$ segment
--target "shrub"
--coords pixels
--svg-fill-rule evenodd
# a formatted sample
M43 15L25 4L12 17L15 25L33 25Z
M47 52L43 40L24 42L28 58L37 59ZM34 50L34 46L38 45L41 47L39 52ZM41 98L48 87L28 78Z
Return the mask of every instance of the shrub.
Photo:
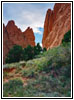
M10 80L9 82L4 84L3 87L3 93L4 97L9 96L15 96L13 97L19 96L17 97L23 96L24 91L23 86L23 85L22 81L18 79L13 79L15 80Z
M12 67L16 68L20 68L25 66L26 64L26 62L24 61L20 61L22 62L17 63L19 62L7 64L3 65L3 69L8 68L6 69L10 68L14 68Z
M43 52L47 51L47 49L45 48L43 48Z
M20 46L18 45L14 45L13 48L11 48L5 60L6 63L9 63L18 62L22 60L26 60L25 61L32 59L42 51L42 49L39 43L36 43L38 44L34 47L33 47L29 45L25 48L24 49ZM45 52L45 49L44 50Z
M34 56L39 54L42 50L42 49L39 43L37 43L37 44L34 48Z
M10 50L5 61L6 63L19 62L22 58L23 55L22 54L23 50L21 46L17 45L14 45L12 49L10 49Z
M71 30L69 30L64 36L64 40L63 38L62 43L66 43L71 41Z
M25 61L21 61L19 62L20 66L25 66L26 64L26 62Z
M22 61L24 62L19 62L20 67L22 65L26 67L21 70L21 75L24 77L28 77L29 81L28 79L27 84L24 88L22 84L18 85L17 82L10 82L9 80L9 82L4 84L4 96L15 96L13 97L17 96L28 97L28 96L33 97L45 96L46 97L65 97L69 96L70 98L71 94L71 56L70 43L67 43L67 45L62 45L58 47L51 49L41 54L39 54L40 56L39 58L33 59L26 62ZM19 66L17 65L19 64L15 63L13 64ZM8 65L7 63L7 66L3 66L6 68ZM4 74L8 75L7 73ZM10 63L9 65L11 65ZM17 81L17 79L15 80ZM6 84L8 85L5 85Z
M32 48L29 44L27 47L28 48L24 48L23 53L23 59L25 60L29 60L34 58L34 51L33 46Z
M34 77L35 75L34 70L30 69L32 70L27 70L29 71L25 70L23 71L22 76L27 77Z
M71 64L67 65L65 70L64 75L66 78L70 78L71 76Z

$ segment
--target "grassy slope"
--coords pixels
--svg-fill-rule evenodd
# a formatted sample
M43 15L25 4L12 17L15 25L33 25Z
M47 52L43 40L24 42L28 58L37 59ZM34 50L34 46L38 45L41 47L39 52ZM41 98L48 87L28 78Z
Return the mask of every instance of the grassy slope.
M64 97L71 96L71 80L70 76L71 64L71 55L70 44L69 42L66 46L62 46L62 45L56 48L51 49L44 53L37 56L35 59L27 61L28 62L23 61L18 63L7 64L2 67L4 67L3 78L4 84L3 89L3 93L4 97L9 97L7 96L14 97Z

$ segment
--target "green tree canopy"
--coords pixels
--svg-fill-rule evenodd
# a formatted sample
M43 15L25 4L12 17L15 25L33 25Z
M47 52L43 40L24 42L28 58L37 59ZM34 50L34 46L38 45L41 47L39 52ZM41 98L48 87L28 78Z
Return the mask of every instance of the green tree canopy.
M32 46L28 45L27 48L24 48L23 53L23 59L26 60L33 59L34 55L34 50Z
M37 43L37 44L34 48L34 55L38 55L42 50L42 49L39 43Z
M14 45L13 48L11 48L9 52L5 61L6 63L17 62L21 60L22 60L22 56L24 56L22 54L23 50L21 46L17 45Z
M29 45L25 48L22 48L22 47L18 45L14 45L13 48L11 48L8 54L5 62L8 63L18 62L22 60L26 60L25 61L35 58L34 57L42 52L46 51L46 48L43 49L43 51L39 43L37 43L37 45L33 47Z
M71 30L69 30L64 36L64 40L63 38L62 43L66 42L70 42L71 40Z
M45 48L43 48L43 52L47 51L47 49Z

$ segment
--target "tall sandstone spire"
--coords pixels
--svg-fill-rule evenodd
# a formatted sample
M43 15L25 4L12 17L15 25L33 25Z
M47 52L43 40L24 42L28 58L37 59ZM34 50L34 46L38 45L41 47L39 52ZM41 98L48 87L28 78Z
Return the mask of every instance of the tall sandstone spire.
M69 31L71 28L71 4L69 3L57 3L54 5L54 9L53 10L49 9L48 10L46 14L46 16L44 24L44 30L42 42L43 47L46 47L48 49L55 47L61 44L63 38L65 33Z
M23 32L16 26L14 21L13 20L9 21L6 27L5 26L3 23L3 63L5 63L5 59L10 49L15 45L19 45L23 47L24 48L28 46L28 45L35 46L35 38L32 28L29 27Z

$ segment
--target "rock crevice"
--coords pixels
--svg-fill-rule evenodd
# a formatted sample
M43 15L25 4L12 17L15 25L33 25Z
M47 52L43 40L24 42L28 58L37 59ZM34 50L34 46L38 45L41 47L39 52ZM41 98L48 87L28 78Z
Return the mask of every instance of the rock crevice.
M53 10L49 9L48 10L46 14L44 25L44 30L42 42L43 47L46 47L48 49L52 48L61 44L63 38L65 33L69 31L71 28L71 4L69 3L57 3L54 5L54 9Z

